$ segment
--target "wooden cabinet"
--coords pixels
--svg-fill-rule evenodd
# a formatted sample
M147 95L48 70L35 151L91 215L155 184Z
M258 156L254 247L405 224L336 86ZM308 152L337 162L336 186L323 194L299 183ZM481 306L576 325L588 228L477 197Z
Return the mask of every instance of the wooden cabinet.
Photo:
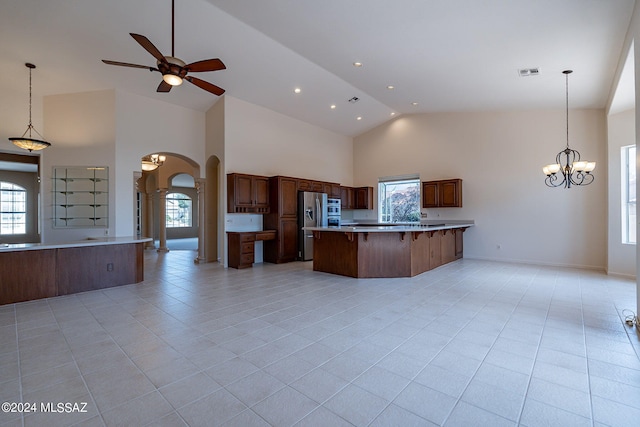
M456 258L456 240L455 235L456 231L453 229L446 229L441 231L441 263L444 264L454 261Z
M422 207L427 208L438 207L438 184L434 180L429 182L422 182Z
M340 187L341 193L340 197L342 209L373 209L373 187L359 187L355 188L342 186Z
M309 191L300 189L301 180L303 187L307 185L311 188L310 181L287 177L280 176L270 177L270 193L272 209L269 214L263 216L263 224L265 228L277 230L277 232L275 240L265 242L264 249L264 257L265 261L275 263L282 263L296 260L298 256L298 247L297 197L298 191Z
M440 230L430 233L429 242L429 250L430 248L429 256L429 268L433 269L441 265L442 265L441 248L441 237L442 235Z
M326 193L328 198L341 198L341 188L339 184L325 182L324 184L323 182L323 190L322 192Z
M355 204L354 209L373 209L373 187L360 187L354 189L355 199Z
M300 191L323 192L324 192L324 183L322 182L303 179L298 179L298 190Z
M463 233L465 230L464 228L460 228L455 230L455 259L461 259L463 256Z
M227 175L227 212L232 213L268 213L270 209L269 196L269 178L262 176L232 173Z
M462 179L450 179L448 180L430 181L422 182L422 208L445 207L462 207Z
M342 209L353 209L354 203L353 201L354 197L354 193L353 188L349 187L342 186L340 187L341 193L341 205Z
M251 267L254 261L255 233L244 233L228 232L228 263L229 267L238 269Z
M272 230L263 230L265 231L241 232L227 232L228 236L228 263L229 267L240 269L252 267L255 260L255 241L263 241L274 240L276 236L276 231Z

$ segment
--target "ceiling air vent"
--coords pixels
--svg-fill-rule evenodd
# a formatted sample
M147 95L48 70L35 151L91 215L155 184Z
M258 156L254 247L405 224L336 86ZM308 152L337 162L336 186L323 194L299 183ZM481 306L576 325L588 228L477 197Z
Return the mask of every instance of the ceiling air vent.
M532 76L538 75L539 73L539 68L528 68L524 69L519 69L518 72L521 77Z
M359 98L355 96L353 97L352 98L348 100L348 102L353 103L355 103L359 101Z

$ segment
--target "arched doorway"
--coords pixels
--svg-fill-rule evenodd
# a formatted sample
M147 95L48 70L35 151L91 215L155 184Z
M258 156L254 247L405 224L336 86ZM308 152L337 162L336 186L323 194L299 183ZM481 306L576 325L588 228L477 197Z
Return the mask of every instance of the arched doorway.
M204 180L200 178L200 167L196 162L184 156L173 153L155 153L144 158L156 155L161 159L153 170L143 170L137 186L139 194L140 208L136 210L143 236L152 237L154 242L150 247L157 248L157 252L167 252L172 249L177 250L193 250L196 254L195 261L199 262L204 259ZM170 241L174 240L173 249Z

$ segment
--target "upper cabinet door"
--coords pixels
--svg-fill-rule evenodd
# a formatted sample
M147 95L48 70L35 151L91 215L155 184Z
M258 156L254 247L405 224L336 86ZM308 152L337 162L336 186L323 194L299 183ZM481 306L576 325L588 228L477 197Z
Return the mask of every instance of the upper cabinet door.
M422 182L422 208L447 207L462 207L462 179L451 179L449 180L443 180Z
M232 213L268 213L270 208L269 201L269 180L267 177L233 173L227 175L227 212Z
M254 196L255 206L261 208L269 208L269 179L266 177L259 177L257 176L253 178Z
M438 207L438 186L437 181L430 181L428 182L422 182L422 207L425 208Z
M439 181L439 205L443 207L462 207L462 179L452 179L452 180Z

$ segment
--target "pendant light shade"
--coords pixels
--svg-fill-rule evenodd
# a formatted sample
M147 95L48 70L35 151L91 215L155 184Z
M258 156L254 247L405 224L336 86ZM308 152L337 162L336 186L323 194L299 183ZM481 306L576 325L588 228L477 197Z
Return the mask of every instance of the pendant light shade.
M594 176L591 172L595 169L596 162L581 160L580 153L576 150L569 148L569 125L568 92L568 75L572 73L572 70L566 70L562 72L565 76L566 100L566 148L557 154L555 163L550 164L543 167L543 172L546 176L545 180L545 184L550 187L560 187L569 188L572 186L583 186L588 185L593 182Z
M41 150L50 146L49 142L45 141L43 136L36 131L32 124L32 81L31 74L32 70L36 68L34 64L26 63L25 65L29 70L29 122L26 130L21 137L12 137L8 139L13 142L13 144L30 152L37 150ZM40 139L32 138L32 131L38 135Z

